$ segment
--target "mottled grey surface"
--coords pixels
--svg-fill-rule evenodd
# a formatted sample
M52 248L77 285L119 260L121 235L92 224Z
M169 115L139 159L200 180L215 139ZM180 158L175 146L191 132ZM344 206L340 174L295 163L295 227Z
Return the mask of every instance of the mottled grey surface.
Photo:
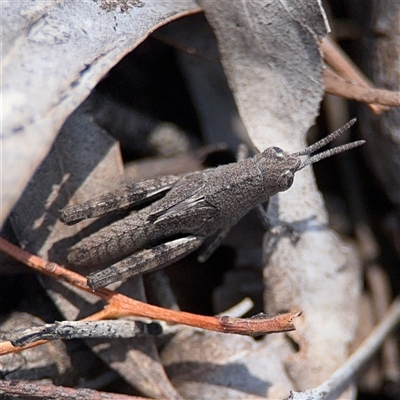
M306 166L337 153L350 149L363 143L362 141L352 143L328 150L311 157L302 163L300 156L308 156L337 137L356 121L352 120L342 128L320 141L300 152L291 155L276 147L271 147L251 158L238 162L185 175L174 183L172 178L165 178L167 195L148 206L106 227L82 240L71 248L68 259L72 264L83 266L102 265L122 260L102 271L88 275L88 283L94 290L130 276L166 266L195 250L203 243L206 237L217 234L213 241L199 257L199 261L204 261L221 242L231 227L253 208L267 201L270 196L289 189L293 183L295 173ZM77 220L95 215L109 214L110 210L118 211L118 203L124 211L127 207L141 202L143 197L154 191L154 179L110 192L86 203L88 207L81 205L70 206L65 210L61 210L61 215L76 216ZM160 183L157 188L157 192L164 191ZM180 235L180 239L167 241ZM150 246L165 241L154 248ZM137 251L132 257L124 258Z
M161 328L155 328L155 324L147 324L141 321L119 320L111 320L107 321L64 321L40 325L14 331L3 336L3 339L11 341L14 346L23 346L41 340L67 339L88 338L130 338L142 335L156 333L160 333Z

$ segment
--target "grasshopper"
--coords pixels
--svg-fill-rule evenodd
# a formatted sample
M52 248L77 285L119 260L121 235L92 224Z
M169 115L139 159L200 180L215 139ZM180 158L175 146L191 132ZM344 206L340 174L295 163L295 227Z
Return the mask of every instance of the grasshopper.
M354 124L357 119L353 119L341 128L300 152L288 154L278 147L269 147L261 153L238 162L180 176L166 176L134 183L78 205L70 206L60 210L60 220L69 225L76 223L86 218L97 217L130 208L144 202L152 202L143 208L85 238L71 248L68 255L68 261L74 265L87 266L113 264L106 268L88 275L88 285L94 290L133 275L164 267L182 258L200 247L209 236L213 239L199 255L199 261L204 262L220 244L233 225L252 209L257 207L262 213L263 218L268 219L262 205L273 195L287 190L292 186L295 173L310 165L330 156L346 151L364 144L363 140L339 146L311 156L315 152L336 138ZM309 156L303 163L299 157Z

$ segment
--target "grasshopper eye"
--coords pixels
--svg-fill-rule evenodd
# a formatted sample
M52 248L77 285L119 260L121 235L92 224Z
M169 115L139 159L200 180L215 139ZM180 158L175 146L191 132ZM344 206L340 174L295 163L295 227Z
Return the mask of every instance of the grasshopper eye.
M284 191L289 189L293 183L294 179L294 175L292 171L288 170L287 170L282 173L277 182L277 186L280 192Z
M277 158L282 159L283 159L285 154L283 150L277 147L273 147L273 149L275 152Z

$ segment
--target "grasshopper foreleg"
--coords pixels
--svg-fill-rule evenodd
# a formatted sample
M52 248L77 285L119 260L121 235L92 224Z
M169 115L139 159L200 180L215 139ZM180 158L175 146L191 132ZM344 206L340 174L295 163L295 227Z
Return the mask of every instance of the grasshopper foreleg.
M202 263L206 261L214 252L219 246L223 240L229 232L231 228L231 226L229 226L219 231L215 238L214 238L212 242L207 245L204 250L202 250L198 257L198 261Z

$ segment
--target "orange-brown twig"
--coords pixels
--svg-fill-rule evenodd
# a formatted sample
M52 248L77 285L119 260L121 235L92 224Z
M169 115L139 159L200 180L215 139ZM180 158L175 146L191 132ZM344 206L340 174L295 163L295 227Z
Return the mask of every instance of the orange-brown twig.
M324 69L324 83L326 92L331 94L338 95L345 98L374 105L400 107L400 92L396 92L373 88L371 87L361 86L357 83L346 80L336 74L329 69Z
M27 252L12 244L0 237L0 250L37 271L63 281L82 290L89 292L98 296L107 303L103 310L89 316L84 319L93 321L130 316L144 317L166 321L219 332L242 334L255 336L270 333L290 331L295 329L292 320L300 315L300 312L287 313L269 317L243 319L239 318L203 316L186 312L170 310L144 303L107 289L101 289L94 291L88 287L86 278L55 263L44 260ZM13 347L10 342L0 342L0 355L6 354L45 343L47 341L39 341L20 348Z
M343 78L349 81L356 82L362 86L367 87L374 87L373 83L362 73L354 63L340 47L337 43L328 36L321 41L320 47L323 53L324 59L327 64Z
M321 42L320 47L326 63L335 73L331 71L324 74L324 81L326 89L328 93L362 102L368 103L369 106L377 115L387 110L387 106L400 106L400 93L380 89L376 89L374 85L369 80L358 68L353 62L333 40L326 36Z

